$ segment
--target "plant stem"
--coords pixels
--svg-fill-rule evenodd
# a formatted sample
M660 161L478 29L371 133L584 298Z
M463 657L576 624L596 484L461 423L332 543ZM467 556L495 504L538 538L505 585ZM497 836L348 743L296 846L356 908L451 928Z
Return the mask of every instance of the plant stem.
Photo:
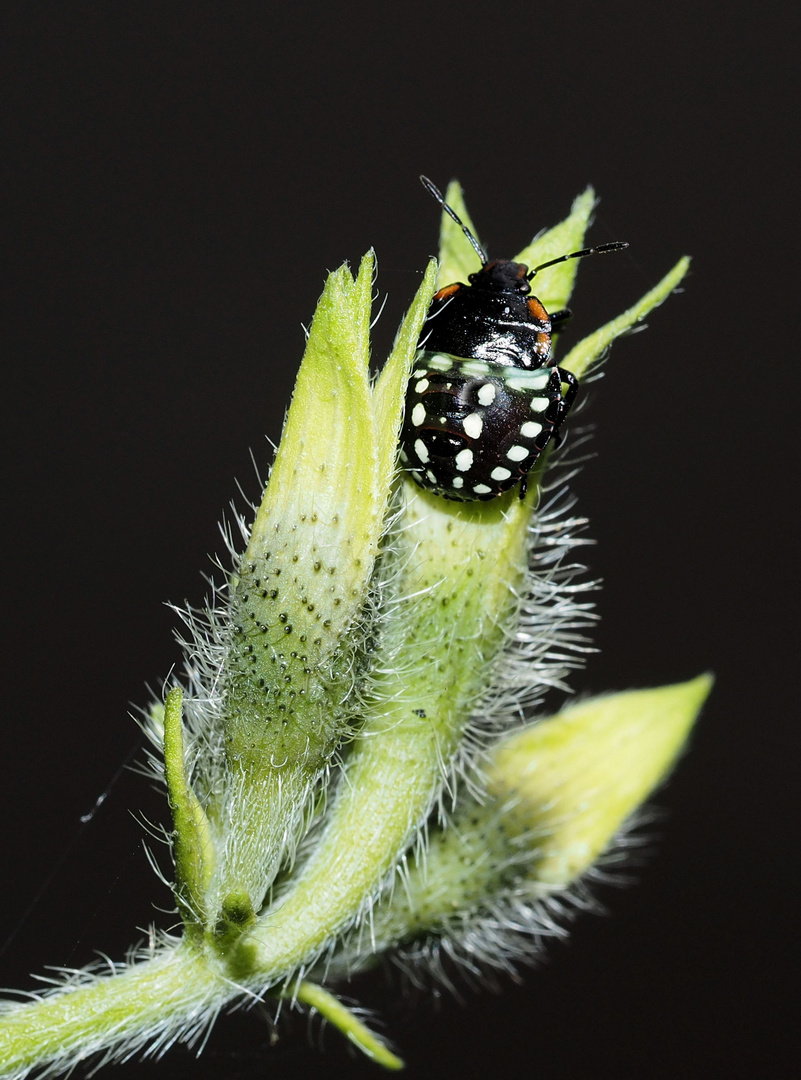
M0 1075L22 1077L31 1069L59 1059L59 1069L65 1069L103 1051L111 1058L171 1042L176 1032L200 1034L225 1002L240 991L237 986L212 970L206 957L183 943L143 962L123 967L107 976L84 976L82 982L67 985L35 1002L13 1005L0 1016Z

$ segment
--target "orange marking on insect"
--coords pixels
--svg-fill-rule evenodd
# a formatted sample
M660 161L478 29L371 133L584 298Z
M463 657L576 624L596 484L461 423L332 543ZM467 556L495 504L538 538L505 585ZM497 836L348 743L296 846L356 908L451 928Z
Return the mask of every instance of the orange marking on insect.
M462 284L457 282L444 287L437 292L434 296L432 302L436 301L440 301L453 295L463 287Z
M546 322L550 321L547 311L537 297L532 296L528 298L527 303L529 310L533 317L540 321Z

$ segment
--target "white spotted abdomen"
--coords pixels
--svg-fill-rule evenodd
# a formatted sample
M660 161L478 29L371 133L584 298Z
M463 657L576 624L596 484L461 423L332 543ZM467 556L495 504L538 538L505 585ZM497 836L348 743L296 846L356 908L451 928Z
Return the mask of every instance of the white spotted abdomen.
M513 487L528 474L561 422L564 412L560 375L555 368L526 369L423 350L419 351L408 387L405 418L401 437L403 465L420 485L452 500L490 499Z

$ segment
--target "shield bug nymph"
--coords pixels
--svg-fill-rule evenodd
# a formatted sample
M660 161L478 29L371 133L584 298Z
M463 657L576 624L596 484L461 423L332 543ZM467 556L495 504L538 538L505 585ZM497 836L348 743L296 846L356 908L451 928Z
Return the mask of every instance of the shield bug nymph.
M531 269L525 264L507 260L489 260L483 248L429 179L420 177L425 187L461 228L481 261L481 268L468 276L468 284L456 281L435 293L420 339L406 398L406 412L401 437L401 461L418 484L446 498L460 501L493 499L520 483L520 497L524 498L528 473L559 430L575 398L579 381L568 371L555 365L551 352L553 327L571 316L568 309L549 314L539 299L531 293L530 281L541 270L567 260L626 248L627 243L615 242L562 255Z

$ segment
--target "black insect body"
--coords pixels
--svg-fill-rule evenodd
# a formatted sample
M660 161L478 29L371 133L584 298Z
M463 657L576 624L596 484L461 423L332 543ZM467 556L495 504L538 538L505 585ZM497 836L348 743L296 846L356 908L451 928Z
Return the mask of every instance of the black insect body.
M523 481L564 420L579 385L571 373L550 365L552 322L538 298L530 296L527 265L496 260L470 276L470 285L454 284L439 291L434 297L409 385L402 439L402 461L418 483L447 498L461 500L492 499Z
M579 383L571 373L552 364L551 337L554 324L570 316L567 310L550 315L531 292L530 281L538 270L564 260L626 247L617 243L565 255L530 271L527 265L507 260L489 261L477 241L426 177L420 179L461 227L482 261L481 269L468 277L469 284L453 283L435 294L420 340L407 393L405 418L401 436L401 461L417 483L445 498L462 501L493 499L520 483L520 497L525 496L527 475L559 429L575 398Z

